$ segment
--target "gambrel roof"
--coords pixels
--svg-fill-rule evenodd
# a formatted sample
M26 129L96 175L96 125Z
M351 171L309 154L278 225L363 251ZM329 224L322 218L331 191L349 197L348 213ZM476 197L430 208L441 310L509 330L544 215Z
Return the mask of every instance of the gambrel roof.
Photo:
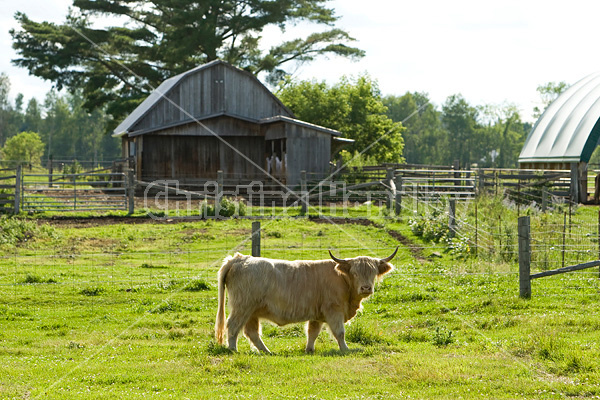
M259 123L263 120L280 117L294 119L294 114L252 74L219 60L215 60L165 80L130 114L125 118L113 132L113 136L134 136L192 122L225 115L231 117Z

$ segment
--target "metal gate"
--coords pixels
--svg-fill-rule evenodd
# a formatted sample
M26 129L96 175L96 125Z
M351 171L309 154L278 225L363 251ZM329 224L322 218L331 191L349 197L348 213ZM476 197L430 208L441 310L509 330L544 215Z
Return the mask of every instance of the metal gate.
M31 174L23 173L21 177L20 203L22 211L30 212L59 211L98 211L129 210L129 202L132 198L128 176L124 173L101 173L87 172L89 173L65 174Z

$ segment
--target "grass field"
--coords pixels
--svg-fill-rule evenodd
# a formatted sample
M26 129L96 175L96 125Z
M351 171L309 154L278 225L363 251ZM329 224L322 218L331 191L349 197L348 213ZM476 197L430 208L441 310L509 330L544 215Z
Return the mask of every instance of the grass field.
M262 255L288 259L327 258L329 247L343 258L358 255L387 256L403 240L394 263L397 269L380 283L362 311L347 327L348 354L340 353L334 340L325 331L319 337L314 355L304 355L304 326L263 326L263 339L274 355L259 355L240 337L238 353L232 354L214 343L213 328L216 305L216 273L223 257L235 251L250 253L251 220L157 222L141 218L105 220L21 221L23 236L3 243L0 267L0 398L72 399L201 398L312 398L377 399L400 398L528 398L535 399L600 397L600 316L598 309L600 283L597 270L556 276L535 283L532 300L519 299L517 265L513 258L468 256L450 251L442 251L411 232L405 217L401 220L374 218L376 225L362 221L333 225L322 219L289 218L263 221ZM593 222L598 210L578 210L579 217Z

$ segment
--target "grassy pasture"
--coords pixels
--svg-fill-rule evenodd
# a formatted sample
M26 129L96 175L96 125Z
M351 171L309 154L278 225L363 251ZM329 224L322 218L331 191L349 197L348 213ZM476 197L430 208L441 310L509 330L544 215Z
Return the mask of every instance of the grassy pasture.
M364 304L364 309L346 329L351 352L341 355L334 340L325 332L318 337L315 355L304 355L304 326L277 327L265 323L262 338L275 355L265 357L254 352L244 337L239 339L239 353L231 354L214 343L213 328L216 305L216 272L224 255L237 251L250 253L251 220L177 222L151 222L140 219L109 224L94 219L37 224L25 239L2 245L0 263L0 398L88 399L127 398L325 398L370 399L411 398L527 398L600 397L600 315L597 310L600 284L597 270L557 276L534 282L534 297L530 300L518 299L517 266L513 259L464 257L435 248L412 233L403 217L402 221L377 219L378 226L352 222L340 225L294 218L263 221L263 256L291 259L326 258L329 247L343 258L361 254L385 257L399 242L389 231L399 232L409 243L422 248L418 254L403 244L395 261L396 270L379 284L374 295ZM598 214L582 209L579 217L593 219Z

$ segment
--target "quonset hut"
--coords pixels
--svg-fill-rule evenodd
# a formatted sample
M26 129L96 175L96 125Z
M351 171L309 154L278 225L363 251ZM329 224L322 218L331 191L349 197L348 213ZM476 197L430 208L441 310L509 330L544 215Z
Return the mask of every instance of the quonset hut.
M166 179L179 181L185 187L216 179L218 170L222 170L229 184L268 179L265 170L290 187L300 182L300 172L304 170L318 178L328 175L332 153L350 140L340 138L340 132L298 120L253 74L217 60L198 67L166 80L149 95L113 132L113 136L122 137L123 157L134 157L137 180L147 182Z
M591 156L600 138L600 71L584 78L567 89L551 104L537 121L525 142L519 157L520 167L526 169L558 169L571 171L571 191L574 201L587 202L587 166Z

